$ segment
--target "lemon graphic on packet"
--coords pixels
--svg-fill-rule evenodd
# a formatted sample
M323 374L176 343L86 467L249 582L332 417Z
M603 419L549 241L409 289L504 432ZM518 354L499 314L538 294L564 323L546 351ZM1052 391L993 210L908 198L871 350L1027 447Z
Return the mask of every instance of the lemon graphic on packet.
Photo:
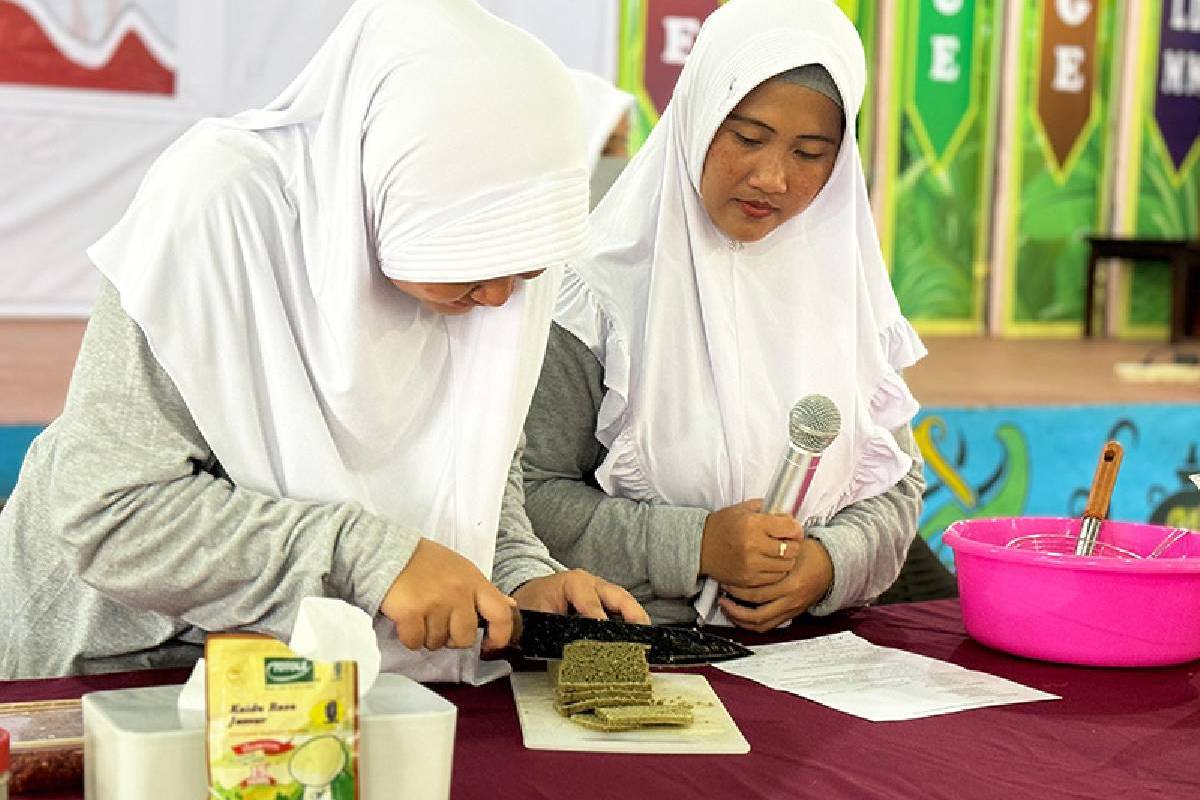
M289 771L293 779L305 787L304 800L327 800L330 796L329 786L345 767L347 762L347 752L336 736L319 736L309 740L294 750L288 765Z

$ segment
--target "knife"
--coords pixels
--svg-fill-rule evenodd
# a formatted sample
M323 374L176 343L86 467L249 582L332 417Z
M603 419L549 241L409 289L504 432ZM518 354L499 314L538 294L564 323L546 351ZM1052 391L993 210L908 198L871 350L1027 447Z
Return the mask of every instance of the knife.
M513 608L513 635L508 646L519 650L524 658L539 660L561 659L564 645L580 639L610 642L630 642L650 645L646 659L653 665L678 666L700 665L736 659L753 654L751 650L733 641L692 628L672 627L634 624L618 620L596 620L581 616L553 614Z

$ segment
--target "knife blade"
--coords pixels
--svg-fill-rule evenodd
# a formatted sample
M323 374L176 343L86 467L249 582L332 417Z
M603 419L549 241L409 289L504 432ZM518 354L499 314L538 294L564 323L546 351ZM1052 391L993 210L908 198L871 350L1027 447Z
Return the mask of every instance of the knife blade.
M695 629L635 624L617 620L596 620L580 616L553 614L527 610L513 609L514 632L509 646L520 650L523 657L538 660L561 659L564 645L579 640L632 642L650 645L646 658L651 665L672 666L699 665L726 661L752 655L752 651L736 642Z

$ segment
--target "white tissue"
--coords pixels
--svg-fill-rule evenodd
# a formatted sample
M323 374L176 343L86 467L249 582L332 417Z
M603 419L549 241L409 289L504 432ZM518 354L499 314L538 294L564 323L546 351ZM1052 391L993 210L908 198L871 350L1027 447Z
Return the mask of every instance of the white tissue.
M339 599L308 596L301 601L289 646L297 654L315 661L354 660L358 665L358 693L361 698L373 686L380 670L381 655L371 617L366 612ZM185 726L204 725L205 698L205 660L199 659L179 696L178 705L181 720Z
M290 648L299 655L314 661L333 661L352 660L357 662L359 696L364 696L374 683L380 670L381 655L371 617L366 612L339 599L316 597L309 597L302 600L289 644Z

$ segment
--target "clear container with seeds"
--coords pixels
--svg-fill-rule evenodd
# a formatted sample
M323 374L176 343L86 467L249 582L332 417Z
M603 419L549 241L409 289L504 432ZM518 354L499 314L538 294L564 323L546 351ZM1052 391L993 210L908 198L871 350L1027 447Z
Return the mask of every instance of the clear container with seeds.
M83 726L80 700L74 699L0 704L0 728L9 734L8 781L7 790L17 794L55 789L81 788L83 783Z

